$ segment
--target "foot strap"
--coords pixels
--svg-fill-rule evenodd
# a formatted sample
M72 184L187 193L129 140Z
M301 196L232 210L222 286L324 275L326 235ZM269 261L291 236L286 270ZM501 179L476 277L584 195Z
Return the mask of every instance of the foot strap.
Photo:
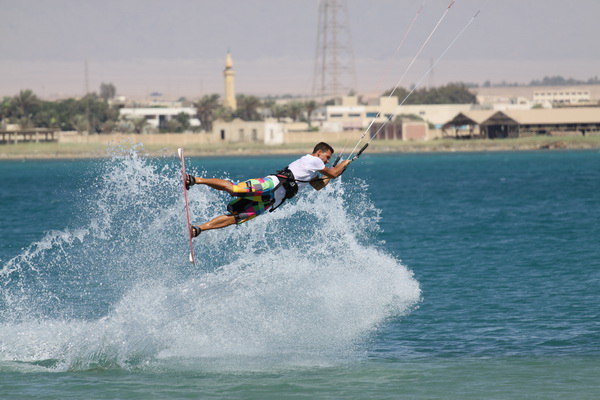
M191 225L191 231L192 237L198 237L201 232L201 231L200 227Z
M190 174L186 174L186 178L185 185L187 190L189 190L191 186L195 185L196 183L196 178L192 175Z

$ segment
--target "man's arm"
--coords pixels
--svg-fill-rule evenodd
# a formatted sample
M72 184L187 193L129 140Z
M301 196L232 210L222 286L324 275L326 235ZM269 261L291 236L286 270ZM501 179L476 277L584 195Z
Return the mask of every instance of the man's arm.
M326 167L322 170L318 172L325 176L322 178L317 178L313 179L310 183L312 187L316 190L320 190L326 186L330 181L332 179L339 177L344 171L351 161L349 160L344 160L334 167L332 168Z
M320 190L326 186L329 182L331 178L314 178L314 179L310 181L310 185L316 190Z

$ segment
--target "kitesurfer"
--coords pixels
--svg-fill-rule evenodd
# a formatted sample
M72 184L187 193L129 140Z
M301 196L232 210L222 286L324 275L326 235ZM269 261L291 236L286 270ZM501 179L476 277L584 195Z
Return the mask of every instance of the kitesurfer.
M312 154L308 154L298 159L282 170L272 175L256 179L250 179L236 184L228 180L213 178L206 178L196 177L186 174L186 188L197 184L206 185L214 189L227 192L235 198L227 206L228 213L218 216L210 221L197 226L192 225L192 236L196 237L203 231L223 228L235 224L241 224L268 211L273 211L287 199L293 198L300 188L310 185L316 190L324 188L331 180L340 176L351 161L346 159L333 167L326 167L335 151L328 143L320 142L314 148Z

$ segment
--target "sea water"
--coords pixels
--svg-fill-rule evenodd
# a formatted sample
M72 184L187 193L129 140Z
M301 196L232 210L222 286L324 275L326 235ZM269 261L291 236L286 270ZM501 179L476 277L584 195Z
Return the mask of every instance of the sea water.
M194 243L198 264L190 265L179 161L175 155L145 159L142 147L108 149L110 156L103 160L0 161L0 399L47 398L139 399L156 398L356 398L466 399L563 398L596 399L600 392L600 152L587 151L392 155L363 155L343 176L321 191L306 190L281 208L241 226L203 233ZM293 161L293 156L189 158L186 165L192 174L238 180L267 175ZM192 219L198 224L224 212L229 195L196 185L189 194Z

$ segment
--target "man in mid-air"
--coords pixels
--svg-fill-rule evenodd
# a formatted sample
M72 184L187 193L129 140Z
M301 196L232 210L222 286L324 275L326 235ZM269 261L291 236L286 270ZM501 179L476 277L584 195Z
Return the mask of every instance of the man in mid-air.
M269 210L273 211L286 200L295 196L298 190L310 184L316 191L324 188L331 180L340 176L351 161L346 159L333 167L326 167L335 151L328 143L320 142L314 148L312 154L308 154L292 162L289 166L273 175L269 175L263 178L251 179L235 184L230 181L222 179L197 177L187 174L186 179L186 188L199 184L206 185L214 189L225 191L235 198L227 206L228 214L218 216L213 219L198 226L192 225L192 236L197 237L201 232L213 229L219 229L235 224L241 224L262 214Z

